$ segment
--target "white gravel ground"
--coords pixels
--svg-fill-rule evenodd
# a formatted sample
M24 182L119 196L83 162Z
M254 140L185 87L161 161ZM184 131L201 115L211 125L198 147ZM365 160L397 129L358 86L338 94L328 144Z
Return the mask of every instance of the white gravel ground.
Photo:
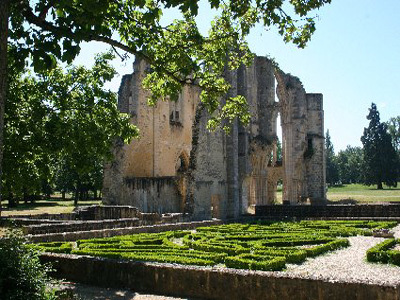
M287 270L279 273L280 276L288 276L327 280L332 281L344 281L359 282L389 285L395 285L400 284L400 267L386 264L370 263L366 261L366 251L370 248L384 240L383 238L367 237L363 236L349 237L350 246L333 252L310 259L299 265L291 264L287 266ZM393 229L396 238L400 238L400 224Z

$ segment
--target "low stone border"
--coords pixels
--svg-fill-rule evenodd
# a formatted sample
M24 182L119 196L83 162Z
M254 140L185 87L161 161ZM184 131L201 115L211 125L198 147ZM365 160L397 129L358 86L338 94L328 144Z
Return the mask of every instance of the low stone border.
M133 227L121 228L105 229L101 230L81 231L71 232L55 233L32 235L27 235L28 239L33 242L41 242L64 241L73 241L81 239L85 239L107 237L140 233L155 233L164 231L177 230L183 230L194 229L200 227L218 225L222 224L221 220L213 219L215 220L198 221L177 223L167 224L160 224L154 225Z
M247 271L230 269L197 267L167 264L148 263L97 258L84 256L53 254L43 254L41 258L42 262L51 263L56 271L56 276L68 280L97 286L132 289L139 292L185 297L192 297L206 299L221 299L238 300L248 299L287 300L285 299L311 300L315 299L344 300L348 299L355 300L375 299L396 300L400 298L399 286L369 284L354 282L326 281L280 275L270 272Z
M122 219L112 220L107 219L103 220L77 221L63 223L31 225L22 227L24 234L30 234L34 235L50 233L74 232L77 231L86 231L108 229L130 227L139 226L140 222L139 218L126 218Z
M267 216L265 217L310 218L335 218L339 217L360 218L366 218L370 219L379 218L398 218L400 215L400 203L374 203L370 204L342 204L320 205L255 205L255 215L258 217Z

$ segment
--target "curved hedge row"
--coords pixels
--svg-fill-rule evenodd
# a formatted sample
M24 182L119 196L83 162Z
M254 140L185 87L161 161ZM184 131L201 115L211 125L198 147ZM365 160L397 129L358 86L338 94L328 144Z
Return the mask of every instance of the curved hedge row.
M384 241L371 248L367 251L367 261L372 262L386 263L390 263L395 265L400 266L400 251L398 250L393 250L392 248L396 245L400 244L400 239L396 239L390 238L392 239L387 239Z
M386 228L395 226L397 222L349 221L302 221L300 222L262 222L255 224L231 224L199 228L195 231L178 231L146 234L142 234L85 240L79 240L75 242L40 243L31 246L40 250L48 252L67 253L123 259L130 259L140 261L161 262L209 266L219 265L234 268L271 271L284 269L286 263L301 263L308 257L313 257L329 251L348 246L348 239L338 238L359 234L370 235L373 229Z

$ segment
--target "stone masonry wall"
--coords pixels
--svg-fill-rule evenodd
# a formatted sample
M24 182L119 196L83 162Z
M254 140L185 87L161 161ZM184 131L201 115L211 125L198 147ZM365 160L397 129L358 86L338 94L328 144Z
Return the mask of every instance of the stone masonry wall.
M142 233L156 233L165 231L182 230L192 230L198 227L213 226L222 224L221 220L207 220L201 221L181 222L181 220L162 219L160 224L156 224L152 223L152 225L139 226L119 228L110 228L94 230L89 223L85 229L81 231L61 232L57 232L42 234L36 234L28 235L27 237L30 241L35 243L42 242L67 241L74 241L82 239L88 239L109 237Z
M326 193L325 184L326 180L325 175L325 149L324 126L323 98L322 94L307 94L307 116L308 120L307 124L308 128L307 133L307 137L310 142L309 143L312 147L312 156L306 159L307 196L310 200L312 204L322 204L326 202Z
M185 199L185 190L183 176L188 163L188 156L191 149L192 133L191 129L195 110L198 99L196 90L185 87L178 101L161 101L154 107L148 106L147 101L148 93L141 87L141 83L149 67L143 60L137 60L134 65L134 73L123 78L119 93L119 106L121 110L131 114L133 124L137 125L140 131L140 137L128 145L123 146L117 145L114 150L115 160L106 166L103 192L104 196L103 202L107 204L126 204L135 206L145 212L182 212Z
M224 200L227 196L227 183L225 147L226 147L226 134L220 130L213 132L207 131L207 112L203 111L201 118L196 126L198 131L196 151L193 158L195 167L192 174L193 175L192 190L190 191L193 203L193 209L192 211L194 220L206 219L212 217L220 218L225 216L226 206Z
M235 218L251 210L251 206L275 203L277 182L283 178L283 201L295 204L309 198L313 204L325 204L325 181L322 94L307 94L298 78L275 69L274 63L264 57L256 57L250 67L241 66L237 71L226 71L224 77L231 86L227 97L242 95L247 99L251 115L250 125L244 126L234 119L229 135L220 130L209 132L206 127L209 114L198 105L200 91L193 86L184 88L177 102L159 101L156 107L148 107L146 99L148 95L140 86L149 66L139 60L134 63L134 74L124 77L121 85L119 103L120 109L131 114L132 120L141 130L141 138L124 147L117 143L115 148L116 160L105 167L104 192L105 203L113 203L134 205L144 212L186 212L192 214L193 219L224 218ZM283 137L282 143L283 161L277 161L277 117L280 112ZM278 99L274 98L277 89ZM279 83L275 89L275 80Z
M283 139L282 143L283 161L283 201L296 204L309 198L313 204L322 204L326 203L325 183L324 155L324 125L322 101L322 94L307 94L298 78L278 70L275 73L278 84L277 91L280 105Z
M256 217L267 217L290 218L336 218L334 217L343 218L355 218L353 219L362 218L399 218L400 214L400 204L359 204L355 205L339 204L333 205L299 205L295 206L289 205L261 205L255 207L255 213Z
M398 300L400 295L398 286L384 286L363 283L326 281L313 279L294 278L281 276L276 276L271 272L262 272L215 268L206 268L174 265L168 264L156 264L78 256L72 255L57 255L45 254L41 256L41 261L45 263L51 263L57 272L57 276L71 281L100 286L119 288L128 288L138 292L192 298L227 300L257 300L261 299L270 300L287 300L291 299L304 300L358 300L373 299Z

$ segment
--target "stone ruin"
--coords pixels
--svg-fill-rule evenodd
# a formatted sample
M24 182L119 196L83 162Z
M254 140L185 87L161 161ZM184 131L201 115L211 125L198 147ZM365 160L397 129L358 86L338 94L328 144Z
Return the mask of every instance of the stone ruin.
M192 219L224 218L236 218L249 212L253 206L275 204L278 180L283 181L283 203L294 205L308 201L313 205L326 204L324 153L324 123L322 94L307 94L299 79L276 69L271 61L264 57L256 57L252 66L240 68L225 75L231 86L230 95L244 95L249 102L251 116L250 124L245 127L235 120L228 135L220 129L210 133L206 127L209 115L199 102L199 88L185 85L177 102L161 101L154 108L147 105L148 92L141 87L141 83L149 67L144 61L136 60L133 74L124 76L119 91L119 110L131 114L131 121L140 128L140 138L127 145L117 141L114 150L115 160L105 166L103 194L104 203L136 206L142 212L178 212L191 214ZM282 129L282 161L277 158L277 131L279 113Z

